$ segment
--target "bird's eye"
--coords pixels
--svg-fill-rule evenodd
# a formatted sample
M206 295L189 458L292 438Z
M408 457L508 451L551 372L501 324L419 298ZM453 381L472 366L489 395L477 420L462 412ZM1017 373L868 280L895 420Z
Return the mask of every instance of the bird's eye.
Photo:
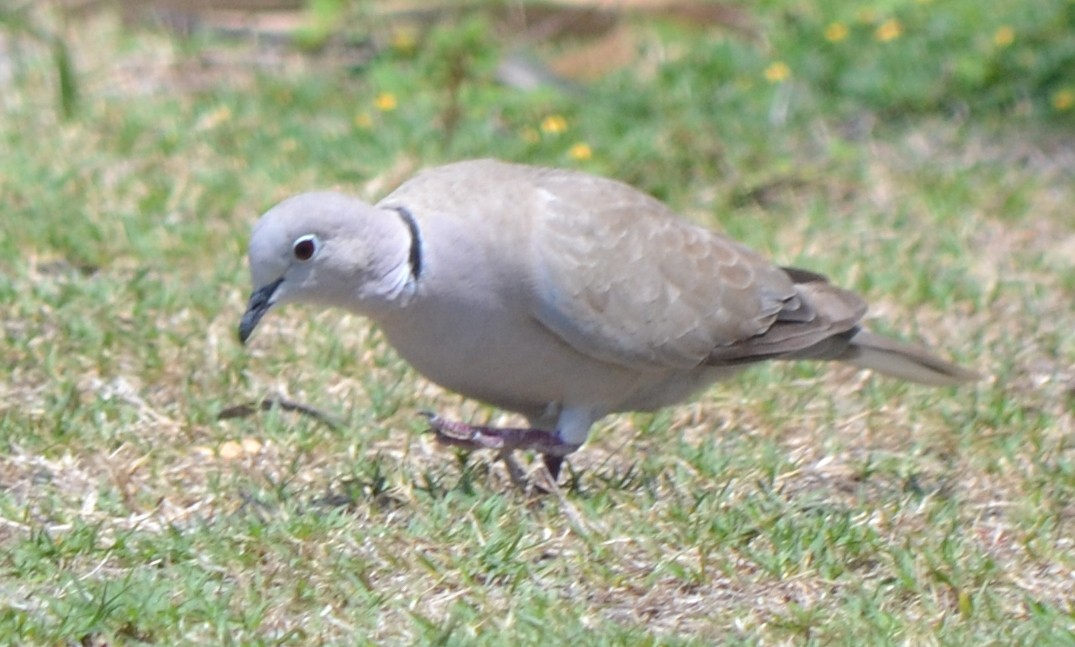
M315 235L309 234L296 239L293 245L293 254L296 259L303 262L311 259L316 253L319 247L319 241Z

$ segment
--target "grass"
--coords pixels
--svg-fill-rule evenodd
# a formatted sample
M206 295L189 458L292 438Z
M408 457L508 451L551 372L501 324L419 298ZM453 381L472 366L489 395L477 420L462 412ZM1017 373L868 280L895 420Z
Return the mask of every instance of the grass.
M971 117L947 110L951 97L887 105L883 88L865 96L829 83L832 70L795 69L813 48L799 15L823 27L837 18L803 4L769 2L758 12L791 65L792 78L771 84L764 76L770 52L736 39L660 25L643 43L656 49L673 36L692 56L672 57L646 78L624 71L593 84L584 97L504 89L490 80L498 46L473 24L444 28L427 51L384 53L358 71L291 54L260 72L247 63L258 51L210 43L178 45L159 35L121 31L107 15L68 35L83 83L80 113L68 122L57 115L48 51L29 48L0 100L0 198L4 211L0 251L0 548L0 641L23 644L560 644L699 645L716 643L1070 644L1074 641L1075 369L1073 137L1067 112L1049 107L1063 80L1022 89L1032 109L995 98ZM433 444L416 412L430 408L470 419L500 419L501 414L437 389L408 369L365 321L344 314L295 308L274 313L249 348L239 347L234 332L249 289L243 255L248 229L259 213L287 194L333 186L376 198L422 165L483 155L591 170L633 182L698 221L721 228L782 262L812 268L868 295L877 329L925 341L991 377L965 389L933 390L889 381L844 367L801 364L759 367L689 403L656 414L609 417L570 463L560 495L523 496L489 455L458 456ZM221 409L278 393L339 417L340 430L282 410L220 422ZM467 57L453 136L441 129L452 100L440 84L445 50ZM225 61L205 71L198 48L210 48ZM935 36L922 56L942 56Z

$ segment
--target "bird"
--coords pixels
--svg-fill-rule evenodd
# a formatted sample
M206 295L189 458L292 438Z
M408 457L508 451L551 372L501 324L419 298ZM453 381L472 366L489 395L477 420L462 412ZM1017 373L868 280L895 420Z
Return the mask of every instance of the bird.
M408 180L374 205L339 192L307 192L286 199L266 211L253 227L247 252L253 290L237 330L244 345L266 313L289 302L341 308L370 318L402 358L433 383L464 396L523 416L529 427L480 426L428 413L430 427L442 443L467 449L493 449L506 459L517 449L538 452L555 483L565 458L583 446L594 423L613 413L654 410L674 405L754 364L771 360L824 360L844 362L904 380L934 386L951 386L978 379L977 373L940 358L926 348L873 333L862 322L868 306L862 298L810 270L779 266L725 235L689 221L652 196L619 181L579 171L477 159L428 168Z

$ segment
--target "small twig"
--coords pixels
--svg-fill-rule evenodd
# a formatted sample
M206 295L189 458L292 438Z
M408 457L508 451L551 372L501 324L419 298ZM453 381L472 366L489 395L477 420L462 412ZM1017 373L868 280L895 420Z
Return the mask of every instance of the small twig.
M343 424L334 417L308 405L278 397L268 397L258 401L245 403L228 407L220 411L217 416L218 421L233 418L247 417L254 414L258 411L267 411L275 407L288 411L293 411L311 417L334 430L339 430Z
M598 523L591 523L584 519L568 499L546 468L542 466L541 470L544 474L547 485L546 491L557 498L561 506L561 510L575 534L588 543L595 543L594 534L595 530L607 537L608 533L607 529Z

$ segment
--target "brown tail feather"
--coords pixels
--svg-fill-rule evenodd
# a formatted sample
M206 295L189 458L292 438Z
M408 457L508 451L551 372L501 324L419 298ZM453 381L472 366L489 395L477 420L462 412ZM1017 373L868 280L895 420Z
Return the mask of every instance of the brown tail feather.
M978 374L937 357L924 348L882 336L860 327L850 338L848 348L835 359L843 361L887 375L922 384L937 386L949 386L980 379Z

